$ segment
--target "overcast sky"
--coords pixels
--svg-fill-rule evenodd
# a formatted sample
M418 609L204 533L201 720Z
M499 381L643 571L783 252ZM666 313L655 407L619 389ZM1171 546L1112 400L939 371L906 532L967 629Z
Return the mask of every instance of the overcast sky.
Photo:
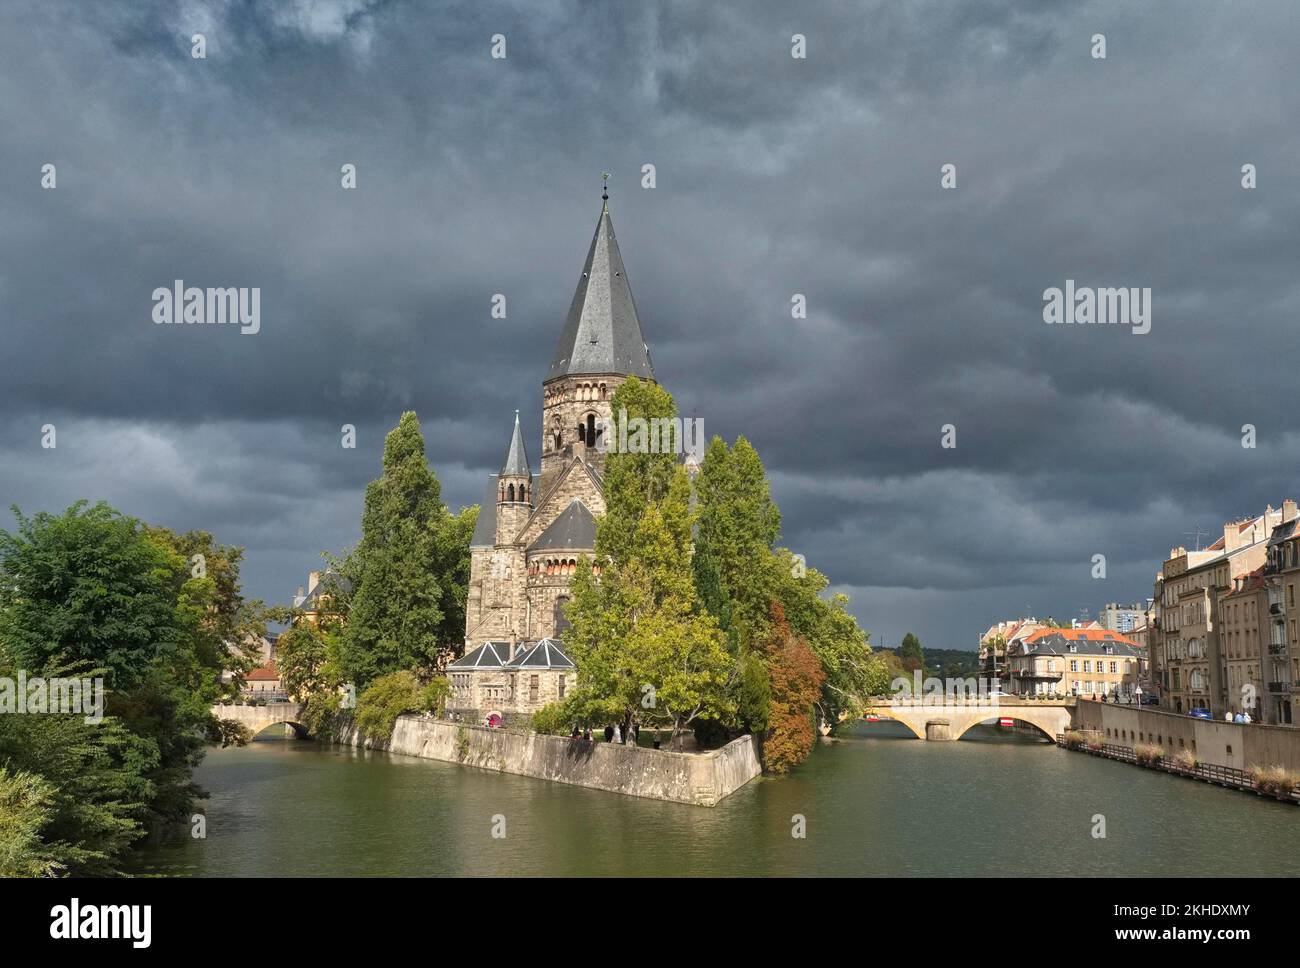
M611 211L658 378L710 434L748 436L764 459L784 516L784 542L833 579L876 644L893 645L910 629L928 645L970 647L991 622L1028 611L1063 618L1147 595L1169 547L1300 494L1296 340L1300 290L1300 7L1294 3L970 2L459 2L23 2L0 4L0 501L33 512L89 498L174 529L202 528L246 549L245 592L284 603L327 550L357 541L364 484L377 475L383 435L407 408L419 412L432 462L453 508L478 500L484 475L500 467L517 407L539 459L541 387L599 211L600 172L610 171ZM261 287L261 331L153 324L151 292L179 278L188 285ZM1152 328L1045 325L1042 293L1070 278L1082 286L1151 287ZM491 294L507 295L508 318L490 318ZM343 423L359 428L355 451L339 446ZM791 319L792 294L807 296L808 318ZM191 35L206 34L207 59L191 58ZM1258 188L1242 189L1242 164L1257 166ZM357 165L358 188L340 188L345 163ZM1107 579L1092 579L1092 555L1107 555ZM941 188L940 168L957 165L957 188ZM792 34L807 36L807 58L791 57ZM1257 447L1241 447L1242 424L1257 425ZM57 426L57 448L40 447L45 423ZM940 447L942 425L956 425L956 448ZM57 188L40 187L44 164L56 165ZM645 163L656 165L657 187L640 187ZM491 58L492 35L505 35L506 58ZM1092 57L1094 33L1106 35L1106 59Z

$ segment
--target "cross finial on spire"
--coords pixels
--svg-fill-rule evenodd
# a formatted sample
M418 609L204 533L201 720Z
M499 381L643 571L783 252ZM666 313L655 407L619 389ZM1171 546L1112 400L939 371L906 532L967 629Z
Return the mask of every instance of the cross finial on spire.
M602 211L608 213L608 180L610 176L610 172L603 172L602 175L603 183L602 196L603 204Z

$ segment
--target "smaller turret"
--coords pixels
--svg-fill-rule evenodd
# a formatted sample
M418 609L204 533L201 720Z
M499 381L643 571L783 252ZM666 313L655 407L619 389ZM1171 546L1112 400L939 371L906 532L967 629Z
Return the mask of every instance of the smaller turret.
M500 545L513 542L532 512L533 482L519 421L519 413L516 409L512 440L498 479L498 489L496 522L497 526L496 543Z

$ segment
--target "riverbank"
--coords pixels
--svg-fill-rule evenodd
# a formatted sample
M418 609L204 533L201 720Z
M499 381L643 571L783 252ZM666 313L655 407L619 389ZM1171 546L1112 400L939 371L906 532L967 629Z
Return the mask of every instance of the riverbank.
M745 735L716 750L699 753L683 753L450 722L412 715L398 717L391 739L385 744L361 739L353 728L338 739L342 744L524 776L637 797L712 807L762 773L752 736Z

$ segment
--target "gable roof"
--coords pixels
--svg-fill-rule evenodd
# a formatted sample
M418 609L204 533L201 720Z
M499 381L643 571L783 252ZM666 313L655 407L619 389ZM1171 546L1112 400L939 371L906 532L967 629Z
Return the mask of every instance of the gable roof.
M528 550L567 549L594 549L596 528L594 517L584 503L578 499L574 499L552 522L530 546Z
M504 668L509 651L509 642L495 641L486 641L484 644L449 664L449 668L461 669L476 668Z
M506 666L512 669L572 669L576 666L564 652L560 640L552 638L545 638L517 654Z
M606 203L602 209L561 336L547 376L548 380L571 374L624 374L653 379L653 370Z

